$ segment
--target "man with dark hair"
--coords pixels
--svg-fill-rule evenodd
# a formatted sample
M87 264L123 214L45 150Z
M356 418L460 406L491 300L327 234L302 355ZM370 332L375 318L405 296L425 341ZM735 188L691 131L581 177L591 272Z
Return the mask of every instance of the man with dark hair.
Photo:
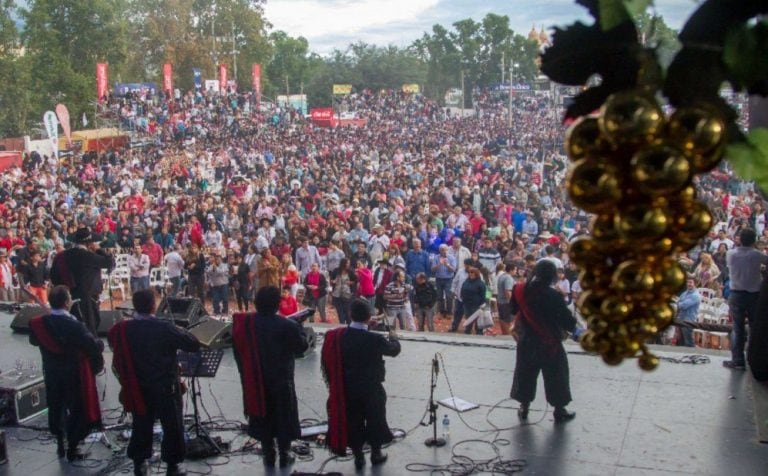
M739 233L740 244L726 253L726 261L730 276L730 293L728 300L731 318L733 322L731 337L731 360L722 362L727 369L745 370L745 357L744 350L746 338L745 324L749 321L750 327L756 320L757 303L762 282L761 267L768 263L768 255L755 249L756 233L752 228L745 228Z
M385 379L384 355L394 357L400 353L401 347L394 333L390 332L388 339L370 331L368 326L371 318L371 308L366 300L356 299L351 303L350 310L352 322L349 326L331 330L325 335L321 364L324 377L329 388L329 396L327 404L329 424L328 443L332 453L345 456L347 447L352 448L355 466L359 471L365 464L363 445L367 442L371 448L371 464L376 465L386 462L387 455L381 451L382 445L391 442L393 437L386 420L386 392L382 383Z
M161 458L167 465L167 475L186 474L178 465L184 460L186 449L184 433L182 390L178 370L177 351L196 352L201 345L196 337L168 321L155 319L156 293L151 289L134 292L132 301L135 312L134 318L115 324L109 332L108 340L113 350L113 368L121 384L120 400L126 411L131 412L133 418L131 436L126 455L134 461L134 475L148 474L145 461L152 456L153 428L155 420L159 418L163 432L161 449Z
M83 324L74 318L68 311L72 303L70 292L66 286L60 285L51 289L47 298L52 308L48 315L35 318L30 321L30 341L32 345L39 346L42 355L43 371L47 394L49 429L56 438L58 457L66 455L69 461L81 460L87 456L76 449L79 443L89 434L90 430L100 425L101 421L100 411L94 376L103 369L103 343L94 337ZM65 454L65 435L67 444Z
M268 467L274 467L276 460L275 439L278 447L280 468L288 466L296 459L290 453L290 443L301 435L294 380L295 358L307 349L308 343L303 327L295 322L277 315L281 297L279 289L274 286L265 286L258 290L255 299L256 313L238 313L233 316L233 334L234 354L240 375L243 393L244 410L249 420L248 435L261 441L264 463Z
M543 375L547 402L554 407L554 422L565 422L574 418L576 414L567 411L566 406L571 400L568 363L561 337L563 331L573 331L576 325L576 320L568 309L562 295L551 287L557 276L556 266L550 261L542 260L536 264L530 277L525 283L517 283L514 287L510 304L512 313L517 315L516 330L518 334L517 358L510 397L521 403L517 413L521 420L527 420L530 404L535 398L538 376L541 371Z
M53 261L50 272L51 284L67 286L75 303L71 311L78 320L82 321L91 333L96 335L100 323L99 306L99 296L102 289L101 270L114 268L114 259L101 249L88 228L81 228L76 231L73 240L76 246L58 253Z

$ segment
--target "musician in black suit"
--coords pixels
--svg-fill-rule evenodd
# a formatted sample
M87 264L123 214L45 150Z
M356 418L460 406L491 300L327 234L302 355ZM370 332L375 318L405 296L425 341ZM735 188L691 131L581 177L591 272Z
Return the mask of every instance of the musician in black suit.
M51 283L55 285L64 285L68 287L75 302L71 310L72 314L79 320L85 324L89 331L96 335L100 323L99 306L99 296L102 290L101 269L111 270L114 266L114 261L111 255L100 248L99 244L88 228L81 228L76 231L73 238L75 246L57 254L52 263L50 274Z
M195 352L201 347L198 339L192 334L168 321L156 319L154 315L156 308L156 296L153 289L134 292L132 301L135 312L134 319L121 321L110 329L108 339L113 351L113 368L121 384L120 400L126 410L133 414L132 432L126 455L134 461L134 475L144 475L147 471L145 461L152 456L153 428L155 420L159 418L163 431L163 438L161 448L161 458L167 465L167 475L181 475L186 473L178 466L184 459L186 452L183 417L183 389L180 381L177 356L177 351Z
M49 429L56 438L58 457L66 455L69 461L82 459L87 456L77 450L78 445L89 433L92 429L101 425L100 411L94 376L103 369L104 363L102 353L104 347L103 343L92 335L85 326L67 311L73 303L67 286L54 286L49 293L48 299L52 308L48 315L35 318L30 321L30 341L32 345L39 346L42 355L44 379L46 387L48 410ZM67 447L65 454L65 435Z
M303 327L292 320L277 315L281 296L277 287L265 286L258 290L255 299L256 313L238 313L233 316L233 334L234 354L241 378L245 411L249 421L248 435L261 441L264 463L268 467L274 467L276 460L275 439L278 447L280 467L289 466L296 459L290 453L291 440L299 438L301 434L294 380L295 356L301 354L309 347Z
M322 369L329 387L328 411L329 425L328 444L334 453L344 455L348 446L353 450L355 467L361 470L365 464L363 445L367 442L371 448L371 464L376 465L386 462L387 455L381 451L383 445L392 441L393 437L386 420L386 392L382 384L385 379L385 368L383 356L397 357L401 350L400 343L392 332L388 337L369 331L368 327L371 317L371 308L367 301L357 299L351 303L350 311L352 322L348 327L333 329L326 334L322 354ZM346 427L340 423L346 417Z

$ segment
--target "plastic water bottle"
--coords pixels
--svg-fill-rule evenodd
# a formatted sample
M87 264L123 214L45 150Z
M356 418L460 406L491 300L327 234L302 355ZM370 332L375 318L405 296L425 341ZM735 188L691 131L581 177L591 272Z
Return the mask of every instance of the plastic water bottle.
M445 440L449 438L450 428L450 420L447 414L444 417L442 421L442 436Z

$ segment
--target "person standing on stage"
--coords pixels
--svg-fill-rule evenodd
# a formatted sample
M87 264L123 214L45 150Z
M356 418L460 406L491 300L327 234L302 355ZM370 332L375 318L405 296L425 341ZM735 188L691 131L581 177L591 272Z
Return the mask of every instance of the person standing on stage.
M510 397L521 403L517 413L521 420L527 420L530 402L534 401L539 371L543 375L545 392L548 403L554 407L554 422L564 422L575 418L575 413L567 411L566 406L571 400L568 361L562 342L562 333L573 331L576 326L576 320L569 310L561 294L551 286L558 276L555 264L548 260L542 260L535 264L531 277L524 283L519 283L514 286L510 304L512 313L517 315L515 328L518 335L517 356L513 381Z
M350 312L352 323L347 327L336 328L326 334L322 350L321 366L329 391L327 406L329 423L328 444L334 454L345 456L347 447L352 449L355 467L359 470L366 465L362 446L367 442L371 449L371 464L376 465L384 463L388 457L380 448L393 440L393 436L386 419L386 392L382 384L385 379L384 355L394 357L400 353L401 347L394 333L390 332L388 338L369 331L371 308L365 300L357 299L351 303Z
M69 288L74 304L71 311L78 320L82 321L91 333L96 335L100 323L99 308L99 296L102 290L101 269L111 270L114 266L114 259L105 251L100 248L98 243L88 228L80 228L74 233L73 240L76 246L56 254L50 272L50 280L53 285L64 285Z
M139 291L133 294L132 301L135 312L133 319L119 322L110 329L108 339L113 352L113 368L121 384L120 400L126 410L132 414L132 431L126 455L134 461L134 475L147 475L146 460L152 456L153 428L156 419L160 420L163 433L160 458L167 464L167 475L185 475L178 465L184 460L186 449L184 430L182 391L178 368L177 351L196 352L201 345L195 336L167 321L155 319L154 315L156 308L156 293L151 289Z
M731 336L731 360L723 361L723 366L730 369L739 370L745 370L745 359L746 323L753 325L757 317L757 304L762 281L761 267L768 264L768 256L755 248L756 232L749 227L741 231L739 237L739 246L727 251L726 260L730 275L730 294L728 298L730 316L733 321L733 326Z
M264 463L268 467L274 467L276 461L275 440L277 440L280 467L290 466L296 458L290 453L290 443L301 435L294 381L295 356L304 352L309 346L303 327L292 320L281 317L277 313L280 302L280 290L274 286L265 286L258 290L255 299L256 313L236 313L233 317L233 336L234 354L240 375L243 393L244 411L248 418L248 435L261 441Z
M43 371L47 397L49 429L56 438L58 456L62 458L66 455L69 461L84 459L87 455L78 451L78 444L94 429L101 425L100 409L94 376L103 369L104 363L102 353L104 346L102 341L98 339L80 322L67 311L73 303L67 286L60 285L52 288L48 296L48 300L52 308L48 315L35 318L30 321L30 341L32 345L39 346L42 355Z
M133 248L134 253L128 256L127 263L130 273L130 287L132 292L149 289L150 285L150 257L144 253L140 244L136 243Z

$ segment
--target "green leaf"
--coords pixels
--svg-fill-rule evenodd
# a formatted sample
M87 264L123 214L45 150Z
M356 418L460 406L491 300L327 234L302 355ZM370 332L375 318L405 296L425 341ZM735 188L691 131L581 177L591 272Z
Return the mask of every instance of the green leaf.
M731 32L726 39L723 55L723 60L728 68L729 79L736 90L747 89L750 94L768 95L768 54L768 22L762 21L750 27L743 26Z
M745 141L733 143L726 148L726 156L733 167L734 171L744 180L754 180L759 187L764 190L768 190L768 128L755 128L746 137Z
M648 7L653 4L653 0L622 0L623 3L629 15L633 17L642 13L646 11Z
M626 21L631 19L623 0L598 0L599 4L599 18L600 26L604 31L608 31Z

